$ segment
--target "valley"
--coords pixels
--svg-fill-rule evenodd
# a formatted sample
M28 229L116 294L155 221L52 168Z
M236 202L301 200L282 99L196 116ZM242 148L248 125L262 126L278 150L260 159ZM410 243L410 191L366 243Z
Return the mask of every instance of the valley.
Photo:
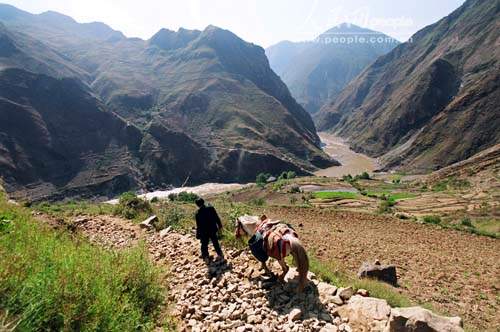
M406 42L396 41L387 30L336 22L328 26L300 27L301 39L272 29L272 25L298 24L287 10L304 9L295 4L278 11L266 2L266 14L280 15L283 21L252 18L250 26L266 29L240 30L230 20L246 20L240 9L225 19L198 28L184 12L178 19L194 29L158 27L177 25L173 20L150 22L156 29L145 38L132 37L101 22L84 23L53 10L30 12L0 2L0 331L90 331L383 332L500 332L500 29L500 4L498 0L465 0L429 23L427 11L439 12L435 5L411 8L407 2L377 3L380 8L410 12L418 23L418 10L425 10L425 20ZM212 242L208 259L199 242L220 240L225 256L215 260ZM305 291L297 290L299 273L308 270ZM272 273L264 276L258 259L277 256L267 261ZM253 42L256 34L269 39L266 49ZM184 5L180 2L162 13L166 17ZM282 281L275 277L287 264Z

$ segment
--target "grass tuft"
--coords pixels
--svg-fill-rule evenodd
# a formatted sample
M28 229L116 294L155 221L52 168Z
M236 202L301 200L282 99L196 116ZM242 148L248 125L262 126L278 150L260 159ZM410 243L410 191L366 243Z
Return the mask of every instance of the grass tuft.
M121 216L127 219L134 219L136 220L143 219L152 213L152 207L148 201L139 197L135 193L127 192L120 195L118 204L115 207L114 214Z

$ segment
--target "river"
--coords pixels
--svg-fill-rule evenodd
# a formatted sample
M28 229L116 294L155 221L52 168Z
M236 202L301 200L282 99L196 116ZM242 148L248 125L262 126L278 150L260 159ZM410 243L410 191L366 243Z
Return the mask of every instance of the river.
M349 174L354 175L359 174L365 171L371 173L377 168L377 164L376 159L357 153L350 149L343 139L334 135L321 132L319 135L324 145L323 148L324 151L342 164L341 166L336 166L320 170L314 174L318 176L339 177ZM183 191L192 192L202 196L210 194L216 194L243 188L249 185L233 183L229 184L217 183L206 183L198 186L177 188L169 190L150 192L139 196L150 200L155 197L162 198L166 198L169 194L182 192ZM107 202L113 204L118 203L118 199L114 199Z
M335 135L322 132L319 133L319 135L324 145L323 150L333 158L339 161L343 165L330 167L316 172L315 175L319 176L336 177L341 177L348 174L355 175L364 172L372 173L378 166L377 160L375 158L371 158L363 154L351 150L345 140Z

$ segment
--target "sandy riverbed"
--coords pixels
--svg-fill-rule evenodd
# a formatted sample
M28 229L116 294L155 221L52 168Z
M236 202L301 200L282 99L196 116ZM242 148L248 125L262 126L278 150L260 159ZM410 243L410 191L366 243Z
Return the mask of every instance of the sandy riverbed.
M322 169L314 174L318 176L339 177L349 174L354 175L359 174L365 171L371 173L378 168L377 160L375 159L359 153L357 153L350 149L347 143L340 137L330 134L321 132L319 135L322 141L325 145L323 148L325 152L341 163L343 165Z
M198 186L177 188L169 190L161 191L156 191L147 193L139 196L140 197L150 200L156 197L160 199L164 199L168 197L168 195L183 192L189 192L194 193L200 196L203 196L211 194L217 194L229 191L237 190L245 187L250 184L244 184L232 183L228 184L220 183L206 183ZM112 204L117 204L119 199L114 199L107 202L107 203Z

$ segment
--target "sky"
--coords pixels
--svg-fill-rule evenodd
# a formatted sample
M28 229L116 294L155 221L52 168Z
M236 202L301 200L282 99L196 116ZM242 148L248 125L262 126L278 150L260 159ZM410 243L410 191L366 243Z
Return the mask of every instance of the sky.
M305 0L204 0L48 0L4 0L4 2L35 14L50 10L56 11L67 15L82 23L97 21L103 22L115 29L121 31L128 37L137 37L148 39L161 28L176 30L180 27L203 30L209 24L230 30L245 40L266 47L283 40L300 41L313 39L323 32L341 23L347 22L385 33L401 41L406 41L415 32L447 15L460 6L465 0Z

